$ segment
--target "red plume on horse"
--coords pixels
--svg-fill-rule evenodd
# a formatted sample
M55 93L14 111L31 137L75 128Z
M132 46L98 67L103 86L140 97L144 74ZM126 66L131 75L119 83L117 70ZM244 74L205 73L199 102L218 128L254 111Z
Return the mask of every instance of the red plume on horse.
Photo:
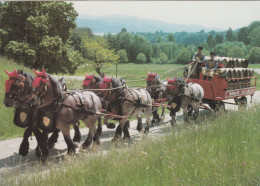
M153 73L150 73L148 70L148 78L147 76L146 81L154 81L155 78L157 74L157 72Z
M176 78L172 79L169 79L167 76L167 83L168 81L167 87L171 90L173 90L175 87Z
M9 72L6 70L4 70L5 72L9 77L9 79L5 81L5 91L6 93L9 92L13 83L18 77L19 76L17 71L15 68L13 72Z
M87 86L93 81L95 74L93 73L92 75L88 75L86 72L85 80L83 82L83 86Z
M46 83L47 81L47 76L46 72L44 68L43 67L41 72L39 72L34 69L33 69L36 76L36 79L35 77L34 81L32 85L32 88L37 87L40 85L40 82Z

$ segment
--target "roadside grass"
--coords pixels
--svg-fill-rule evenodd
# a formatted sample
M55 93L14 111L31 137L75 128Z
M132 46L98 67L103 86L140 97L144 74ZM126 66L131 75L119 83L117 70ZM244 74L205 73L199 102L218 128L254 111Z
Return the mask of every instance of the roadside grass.
M183 66L182 64L139 64L130 63L126 64L118 64L118 77L126 79L128 87L146 87L146 81L148 69L151 72L157 72L160 76L161 74L163 75L161 79L162 80L164 80L167 76L167 74L169 78L175 76L182 76L182 70L181 70L177 73L175 73L169 72L169 74L165 73L167 71ZM89 74L95 73L96 74L94 70L90 68L85 66L80 66L76 72L75 76L85 76L87 72ZM116 65L112 65L110 66L102 69L102 72L109 76L116 76ZM82 80L81 82L80 86L81 88Z
M3 185L210 185L260 185L260 114L259 116L260 105L257 105L247 110L231 111L226 114L201 120L197 125L193 123L189 125L180 124L173 128L166 129L166 132L159 137L153 138L147 137L139 142L121 150L115 148L107 153L91 153L77 157L67 157L58 169L54 163L49 172L39 172L33 175L24 175L20 177L13 177L7 180Z
M31 73L32 71L30 69L18 64L13 61L6 58L0 56L0 114L0 126L1 124L0 131L0 140L17 137L22 136L24 129L18 127L14 125L13 120L14 112L14 108L9 108L5 107L3 103L5 94L5 85L4 87L5 82L8 78L7 74L4 72L4 68L5 69L10 72L11 72L15 69L13 68L19 69L23 69Z

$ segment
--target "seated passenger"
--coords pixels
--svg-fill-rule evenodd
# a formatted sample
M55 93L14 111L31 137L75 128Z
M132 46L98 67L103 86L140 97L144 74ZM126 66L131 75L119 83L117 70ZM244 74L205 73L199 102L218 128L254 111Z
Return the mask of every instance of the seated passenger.
M199 74L201 71L201 64L205 61L205 57L203 53L202 54L203 47L198 46L200 47L198 47L198 52L194 54L192 60L193 64L191 65L190 70L192 70L190 77L192 79L197 79L199 78Z
M211 80L218 66L218 61L215 61L214 58L215 54L214 52L210 52L210 60L207 60L206 62L205 71L203 73L203 80L206 80L208 76L208 81L212 81Z

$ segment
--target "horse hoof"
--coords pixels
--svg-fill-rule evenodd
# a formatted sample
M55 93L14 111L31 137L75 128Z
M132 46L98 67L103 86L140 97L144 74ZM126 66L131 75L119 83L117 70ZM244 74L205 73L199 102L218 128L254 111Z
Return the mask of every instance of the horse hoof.
M74 155L76 152L76 150L75 149L72 149L68 150L67 154L70 156Z
M22 143L19 149L19 155L23 156L23 157L27 155L28 154L29 146L29 142L28 141L23 143Z
M73 139L73 142L78 142L78 144L81 140L81 135L75 135Z
M138 124L136 130L137 128L138 132L142 131L142 125L140 124Z
M107 126L107 128L112 129L113 129L117 126L113 123L108 123Z

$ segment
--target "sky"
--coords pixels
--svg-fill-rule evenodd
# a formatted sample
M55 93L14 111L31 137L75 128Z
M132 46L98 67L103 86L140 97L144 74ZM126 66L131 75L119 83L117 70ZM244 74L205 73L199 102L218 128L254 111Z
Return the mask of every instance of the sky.
M260 20L260 1L197 1L149 1L144 1L73 1L74 7L79 14L79 16L89 15L94 16L121 15L133 16L147 19L158 20L171 23L186 24L201 25L205 27L211 27L223 29L225 30L229 28L236 29L244 26L248 26L252 21Z

